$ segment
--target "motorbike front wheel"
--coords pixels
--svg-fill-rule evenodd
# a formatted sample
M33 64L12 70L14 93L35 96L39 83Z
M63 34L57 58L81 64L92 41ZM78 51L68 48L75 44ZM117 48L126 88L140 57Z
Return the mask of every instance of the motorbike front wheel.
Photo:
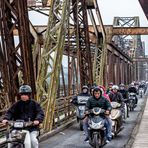
M99 134L94 134L93 141L94 148L101 148L101 140L98 135Z
M130 107L130 111L134 111L134 102L132 102L134 101L130 102L129 109Z
M79 126L81 131L83 131L83 120L79 120Z

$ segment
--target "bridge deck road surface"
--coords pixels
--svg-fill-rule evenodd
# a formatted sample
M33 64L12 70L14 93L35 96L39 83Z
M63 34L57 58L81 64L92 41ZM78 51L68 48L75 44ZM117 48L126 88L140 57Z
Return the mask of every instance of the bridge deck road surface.
M50 138L40 143L40 148L91 148L91 145L90 147L89 143L84 142L85 135L83 135L83 131L81 131L79 130L79 126L78 124L74 124L74 125ZM138 115L140 112L144 104L144 100L143 98L139 98L138 100L138 104L134 111L131 111L129 115L131 116L125 120L127 121L124 124L124 129L119 133L117 137L116 137L109 143L102 148L124 148L128 141L133 130L133 129L135 126Z

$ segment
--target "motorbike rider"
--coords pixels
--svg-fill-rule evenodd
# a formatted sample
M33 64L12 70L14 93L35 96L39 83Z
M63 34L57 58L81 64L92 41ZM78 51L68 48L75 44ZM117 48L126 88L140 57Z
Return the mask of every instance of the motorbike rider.
M71 102L72 103L77 106L78 104L78 100L77 102L78 96L91 96L89 93L89 89L87 85L84 85L82 88L82 92L80 93L76 96L74 96Z
M111 105L109 101L104 97L102 96L102 92L100 88L99 87L95 87L93 90L93 96L91 96L88 100L86 104L86 116L83 121L83 126L86 137L84 141L88 141L89 140L88 125L88 112L89 110L94 108L95 107L99 107L106 110L106 114L109 115L111 110ZM108 139L109 141L111 137L107 137L109 136L108 133L108 123L107 121L105 125L107 130L106 137L107 143L108 141ZM106 116L104 115L101 116L105 119L106 119Z
M121 93L119 91L119 87L117 85L113 85L112 87L112 91L109 93L109 97L112 103L114 100L115 102L122 103L123 101L123 97Z
M106 114L107 119L106 117L108 124L108 140L111 141L112 133L112 121L110 117L111 116L107 116ZM107 93L106 95L106 90L104 86L100 85L99 84L99 88L100 88L102 92L102 96L106 98L110 103L111 101L109 97Z
M99 86L100 90L101 88L102 94L110 103L110 98L109 97L107 93L106 95L106 90L104 86L100 85Z
M126 89L124 84L122 82L119 86L119 92L122 94L123 98L123 99L127 100L128 99L128 93L127 89ZM129 117L129 110L127 108L127 117ZM125 101L127 102L129 101ZM127 105L127 107L128 107L128 106Z
M121 111L123 115L124 112L124 100L122 95L119 91L119 89L118 85L113 85L112 90L109 94L109 99L110 97L111 102L117 102L121 104Z
M108 85L108 87L106 91L106 94L109 94L111 92L113 84L113 82L110 82Z
M144 94L146 90L146 86L145 82L142 81L139 85L138 87L138 91L141 87L144 91Z
M98 86L94 85L92 87L91 85L90 91L90 95L93 96L93 89Z
M128 89L128 93L135 93L135 102L136 100L135 104L137 105L138 101L138 99L136 95L138 95L138 92L135 86L134 87L134 83L131 83L131 84Z
M13 121L19 120L23 120L26 122L31 121L33 122L33 126L29 127L26 128L27 132L28 130L29 132L27 135L26 133L25 142L24 144L29 145L29 142L32 146L32 148L37 148L39 147L39 143L37 138L39 135L39 124L43 122L44 118L44 114L43 110L40 105L36 101L31 98L32 90L30 86L28 85L22 85L21 87L20 85L19 92L20 100L19 100L10 107L4 116L2 122L5 126L9 120L15 120ZM30 143L29 141L30 139Z

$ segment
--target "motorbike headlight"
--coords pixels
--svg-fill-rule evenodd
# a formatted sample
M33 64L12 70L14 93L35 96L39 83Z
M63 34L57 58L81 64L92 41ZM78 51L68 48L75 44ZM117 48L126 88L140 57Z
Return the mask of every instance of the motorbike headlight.
M101 121L98 123L91 122L91 124L90 125L92 129L102 129L104 126L103 122Z
M24 127L24 123L22 122L15 122L14 124L14 128L23 128Z
M85 106L79 106L79 108L78 106L79 110L85 110Z

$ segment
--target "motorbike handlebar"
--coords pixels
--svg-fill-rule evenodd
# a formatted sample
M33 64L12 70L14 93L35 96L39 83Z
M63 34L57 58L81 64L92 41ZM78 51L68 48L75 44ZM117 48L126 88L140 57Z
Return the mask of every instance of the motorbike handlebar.
M10 126L15 126L13 125L17 122L23 122L25 128L26 127L33 126L35 124L31 121L26 122L24 121L8 121L6 124Z
M84 112L86 113L84 114L88 115L94 113L94 109L91 109ZM107 115L109 114L106 114L106 110L99 108L102 110L98 113L101 114L99 113L103 113Z

